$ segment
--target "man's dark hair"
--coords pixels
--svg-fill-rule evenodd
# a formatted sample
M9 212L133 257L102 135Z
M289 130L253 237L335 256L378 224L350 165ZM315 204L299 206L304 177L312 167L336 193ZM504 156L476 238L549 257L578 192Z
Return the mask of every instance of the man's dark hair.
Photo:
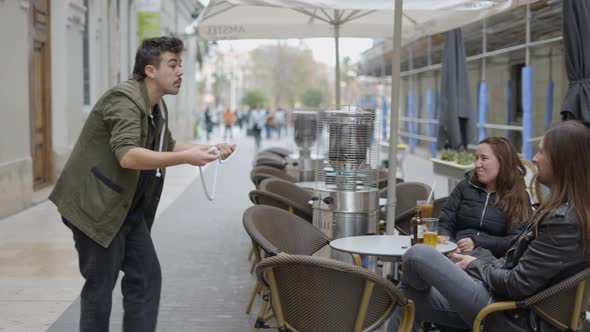
M145 66L152 65L158 68L161 60L161 54L165 52L171 52L176 54L180 54L183 51L184 47L182 40L172 36L163 36L144 39L136 54L132 78L136 80L143 80L147 76L145 72Z

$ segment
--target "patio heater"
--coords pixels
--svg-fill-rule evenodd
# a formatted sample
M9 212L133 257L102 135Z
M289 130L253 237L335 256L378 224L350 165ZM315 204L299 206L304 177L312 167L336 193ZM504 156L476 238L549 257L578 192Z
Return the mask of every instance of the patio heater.
M293 154L287 158L288 162L286 169L287 173L295 178L300 182L314 181L314 175L317 164L322 158L312 157L311 151L316 142L318 127L318 118L319 110L294 110L291 115L294 130L293 134L295 144L298 149L299 154Z
M321 113L320 118L322 129L318 136L318 146L325 158L316 171L316 185L314 189L313 213L313 224L333 239L370 234L375 234L378 230L379 217L378 178L378 157L379 145L377 140L379 127L375 125L375 113L354 107L342 107L336 110L329 110ZM330 257L345 261L352 261L349 254L332 251Z

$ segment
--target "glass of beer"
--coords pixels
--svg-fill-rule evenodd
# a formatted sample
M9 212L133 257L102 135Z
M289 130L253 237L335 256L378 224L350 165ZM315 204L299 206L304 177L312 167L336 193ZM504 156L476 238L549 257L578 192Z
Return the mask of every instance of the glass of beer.
M438 227L439 219L437 218L422 218L423 224L424 244L427 244L433 247L436 247L438 240L437 235L438 237Z
M433 203L426 200L417 200L416 208L417 210L421 210L421 214L422 218L432 218L433 216Z

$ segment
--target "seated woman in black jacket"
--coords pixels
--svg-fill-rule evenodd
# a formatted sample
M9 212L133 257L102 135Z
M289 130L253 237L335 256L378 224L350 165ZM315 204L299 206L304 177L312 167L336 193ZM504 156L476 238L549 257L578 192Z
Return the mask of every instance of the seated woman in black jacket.
M532 220L513 241L505 257L496 259L490 255L477 257L455 253L456 264L430 246L419 244L410 248L403 257L403 274L399 286L402 292L416 304L414 331L421 321L428 321L459 329L471 328L478 312L489 303L506 300L522 300L590 266L590 172L586 171L590 163L590 155L587 151L590 144L590 130L577 121L567 121L558 124L547 131L533 160L537 164L540 181L551 189L549 198L542 203L532 216ZM530 331L560 331L530 309L520 308L491 314L485 321L486 332ZM391 320L388 331L398 331L400 312L399 307ZM481 250L480 254L488 251Z
M458 184L452 192L441 210L439 218L439 235L449 235L451 241L456 242L460 253L470 252L476 247L480 247L490 250L495 257L501 257L505 255L511 241L523 227L522 220L528 220L531 214L531 206L530 199L527 193L524 178L526 171L512 144L504 138L498 137L488 137L480 142L476 150L475 169L465 174L465 179Z

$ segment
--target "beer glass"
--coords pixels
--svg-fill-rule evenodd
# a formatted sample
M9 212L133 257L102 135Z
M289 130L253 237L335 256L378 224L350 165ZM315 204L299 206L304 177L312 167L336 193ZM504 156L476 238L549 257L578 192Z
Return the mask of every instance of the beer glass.
M438 231L438 227L439 219L437 218L422 218L424 235L424 244L427 244L433 247L436 247L438 240L437 241Z
M417 200L416 209L421 210L421 216L424 218L429 218L433 217L433 203L426 200Z

